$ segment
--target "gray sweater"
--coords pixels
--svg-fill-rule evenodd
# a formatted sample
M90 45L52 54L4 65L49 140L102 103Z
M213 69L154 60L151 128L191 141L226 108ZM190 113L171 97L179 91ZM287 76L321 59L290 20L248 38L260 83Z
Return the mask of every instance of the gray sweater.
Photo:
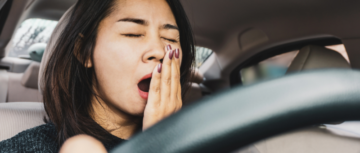
M47 123L24 131L9 139L0 142L0 153L55 153L59 152L59 146L56 141L56 131L55 126L51 123ZM112 142L111 144L107 143L107 144L103 143L105 147L108 151L123 141L125 141L119 138L118 139Z

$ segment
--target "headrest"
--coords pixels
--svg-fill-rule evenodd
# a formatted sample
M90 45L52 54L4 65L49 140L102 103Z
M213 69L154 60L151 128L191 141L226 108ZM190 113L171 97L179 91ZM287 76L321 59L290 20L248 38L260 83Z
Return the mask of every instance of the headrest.
M28 48L27 52L29 53L31 60L39 62L41 62L43 54L46 48L46 45L48 44L44 43L37 43L32 45Z
M44 52L40 66L38 82L39 90L41 94L42 92L42 88L44 83L43 80L43 76L44 70L52 53L53 49L55 46L58 39L62 32L65 28L68 23L72 11L74 7L74 5L67 10L58 22L57 26L55 27L51 36L49 40L46 48Z
M39 71L40 63L36 62L32 62L28 67L24 73L21 80L21 84L26 87L29 88L38 89L38 81Z
M1 103L0 106L0 120L2 125L0 127L0 141L2 141L10 138L16 135L22 131L38 126L44 124L44 117L48 118L44 109L44 104L41 102L12 102L8 103Z
M286 73L296 72L299 71L312 69L331 68L351 68L349 64L345 58L339 53L333 50L327 49L328 48L313 45L309 45L304 47L299 51L299 52L290 65Z

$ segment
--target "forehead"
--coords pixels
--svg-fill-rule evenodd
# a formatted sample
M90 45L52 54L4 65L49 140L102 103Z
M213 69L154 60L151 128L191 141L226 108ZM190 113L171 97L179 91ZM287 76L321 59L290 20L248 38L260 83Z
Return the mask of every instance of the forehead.
M172 22L174 25L176 22L174 16L168 4L165 0L116 0L115 4L114 5L114 10L110 15L110 16L118 18L122 18L126 17L133 18L141 18L147 20L154 21L158 20L163 20L163 22Z

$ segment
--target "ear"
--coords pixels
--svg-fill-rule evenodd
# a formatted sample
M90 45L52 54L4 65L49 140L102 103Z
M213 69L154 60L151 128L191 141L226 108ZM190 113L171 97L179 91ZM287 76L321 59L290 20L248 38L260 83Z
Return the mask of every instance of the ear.
M81 47L84 36L83 34L79 33L78 38L76 40L74 48L74 52L73 52L75 56L79 62L83 63L80 52L81 51ZM84 67L89 68L93 67L92 66L92 64L91 59L87 59L84 64L85 64Z

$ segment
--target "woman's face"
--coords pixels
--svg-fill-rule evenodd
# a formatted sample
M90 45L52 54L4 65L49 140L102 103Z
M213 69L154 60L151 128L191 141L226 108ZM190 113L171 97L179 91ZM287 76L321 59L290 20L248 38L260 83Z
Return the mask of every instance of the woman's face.
M94 53L94 66L99 85L98 91L101 97L110 107L132 115L142 115L146 106L147 98L141 93L138 85L144 76L149 76L154 69L162 60L165 54L165 48L169 43L173 49L180 48L180 60L182 60L182 52L180 46L180 39L175 18L170 8L165 0L116 0L113 12L100 23Z

